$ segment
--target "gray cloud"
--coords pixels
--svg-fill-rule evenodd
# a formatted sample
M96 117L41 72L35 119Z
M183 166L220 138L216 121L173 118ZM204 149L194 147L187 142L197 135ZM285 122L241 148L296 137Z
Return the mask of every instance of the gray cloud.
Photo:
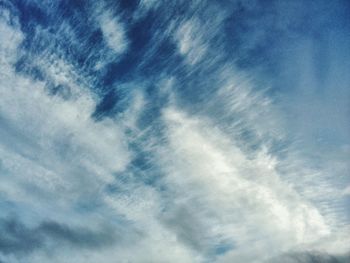
M290 253L283 255L280 256L265 263L281 263L279 262L288 263L345 263L350 262L350 255L332 255L325 253L314 251L310 252L306 252Z
M38 250L47 248L47 245L51 243L65 245L73 246L78 249L82 249L85 248L94 250L111 246L117 242L117 237L112 229L108 228L100 230L91 230L85 227L73 227L50 221L44 222L35 227L29 227L24 224L15 218L9 219L0 219L0 251L4 254L24 255L29 254Z
M36 233L35 230L27 228L26 226L16 220L12 219L3 220L3 218L0 222L0 251L5 254L26 254L38 249L40 249L43 245L43 240L41 234Z
M83 227L78 227L74 228L54 222L43 222L35 230L50 239L59 240L65 243L68 243L79 248L83 248L98 249L100 248L114 245L117 240L117 237L113 229L109 228L103 229L99 231L92 231L87 228Z

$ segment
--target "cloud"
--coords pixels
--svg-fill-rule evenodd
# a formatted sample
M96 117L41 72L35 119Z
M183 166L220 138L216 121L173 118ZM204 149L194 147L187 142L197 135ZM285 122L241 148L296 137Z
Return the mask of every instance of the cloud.
M315 252L313 251L311 252L289 253L285 255L279 257L268 262L282 262L291 263L312 263L310 262L317 263L343 263L348 262L350 258L349 255L330 255L323 253Z
M349 149L344 129L344 112L336 108L330 98L336 98L343 107L347 93L344 89L343 67L338 52L329 51L331 69L327 79L342 95L337 95L326 88L320 93L316 93L312 53L300 33L292 34L294 22L301 23L302 18L293 12L305 6L298 2L291 11L273 0L266 9L259 1L227 3L223 6L205 1L177 1L167 5L150 1L116 4L81 2L52 4L38 1L17 1L16 5L0 4L0 211L0 261L9 263L28 262L75 262L235 262L260 263L265 261L317 262L346 260L341 256L349 251L348 183L346 162ZM270 48L296 48L287 56L271 56L269 45L271 25L277 33L294 38L290 44L273 42ZM331 124L337 131L330 136L334 140L320 146L312 142L315 130L323 131L323 121L337 115ZM258 68L269 66L254 59L261 56L267 64L284 65L275 75L259 72ZM275 87L279 82L295 87L289 93ZM291 69L300 67L300 75L297 82ZM333 50L340 44L336 41L329 44ZM321 17L310 24L315 25L325 20ZM341 140L336 140L334 134L340 134ZM289 63L300 59L300 64ZM283 68L289 77L284 78ZM318 52L325 54L320 46Z
M184 55L189 64L194 64L200 60L205 54L207 49L206 45L201 38L201 33L199 29L198 21L189 20L183 23L180 27L176 33L176 39L178 40L178 44L179 52Z
M191 262L192 254L188 249L177 242L175 237L168 239L167 230L158 226L155 215L158 210L157 193L149 187L137 184L123 185L125 191L112 196L105 191L108 185L123 182L117 175L125 173L133 155L128 149L128 137L124 134L126 127L134 126L132 119L136 117L142 108L142 98L135 94L135 102L125 114L126 119L116 120L111 117L96 121L92 116L96 109L97 100L94 94L86 87L77 84L71 73L75 68L67 60L63 61L54 56L48 61L45 56L38 62L42 68L46 70L46 79L40 80L16 71L13 65L21 52L20 45L23 38L21 30L6 23L1 24L1 30L11 37L1 43L3 57L0 79L1 87L0 112L1 129L0 151L1 161L1 197L8 205L1 203L2 207L10 207L2 216L4 231L9 238L2 240L1 260L8 262L21 262L21 251L27 255L26 259L30 262L46 262L49 258L54 262L108 262L112 259L118 258L135 262L143 262L146 254L152 263L158 260L165 262ZM47 88L47 79L56 79L57 83L65 82L74 95L66 97L51 93ZM124 227L125 232L121 230L123 243L113 243L119 236L112 231ZM24 222L7 220L13 214ZM95 250L102 246L106 251L101 254ZM100 230L100 225L106 225L108 230ZM151 193L145 200L146 192ZM8 230L8 225L12 225L13 229ZM84 248L90 248L82 253ZM56 67L51 67L52 62ZM143 215L150 212L149 216Z
M42 244L41 238L32 231L28 229L24 226L18 222L14 220L1 220L0 227L0 231L1 235L0 240L0 251L5 254L10 254L14 253L19 254L24 254L29 253L34 250L41 248Z
M2 219L0 223L0 231L1 235L0 242L0 251L6 254L11 254L23 256L44 248L49 244L53 242L55 246L59 243L63 243L66 245L95 250L101 248L111 246L116 242L116 237L113 229L103 229L95 232L85 228L78 228L72 229L71 227L54 222L47 221L42 223L34 228L29 228L16 219Z
M12 27L6 21L1 23L0 30L8 36L7 40L1 41L1 73L0 77L1 89L0 109L1 135L0 145L2 178L1 193L3 199L19 204L27 209L18 209L15 213L30 213L37 209L42 210L48 218L57 217L64 221L75 221L77 214L74 210L74 206L83 203L88 207L92 200L98 202L100 192L105 184L114 180L113 173L123 171L126 167L130 160L130 154L127 149L127 142L123 134L123 127L110 119L96 122L90 117L95 109L96 103L93 94L76 83L71 73L72 65L53 59L55 67L51 67L51 61L41 60L41 64L47 71L48 78L56 78L59 84L62 80L68 85L73 95L68 98L56 95L52 96L46 88L47 80L34 80L16 72L13 66L20 51L19 45L23 38L22 34L16 27ZM56 205L57 209L51 210Z
M220 35L222 24L227 15L225 11L221 9L214 3L207 3L209 6L203 6L199 1L193 1L188 6L188 13L182 17L180 16L170 24L170 31L175 30L172 33L178 48L178 52L183 56L185 61L188 65L200 67L209 67L215 64L218 60L222 59L221 52L213 52L213 50L219 51L222 47L220 37ZM217 14L214 18L213 13Z
M164 121L166 125L168 144L160 150L158 157L165 175L164 183L168 191L169 204L163 216L164 222L172 228L181 240L200 251L214 251L216 246L222 243L229 243L235 248L224 256L230 261L241 260L248 262L257 257L264 257L264 250L274 247L271 254L299 244L306 244L311 243L329 234L329 230L317 208L305 201L285 183L280 180L270 156L262 151L256 157L251 159L239 149L234 141L211 126L209 121L187 116L183 112L172 108L164 111ZM250 251L253 245L256 249L253 256Z
M100 26L105 40L110 48L116 52L116 54L121 54L127 50L128 42L126 36L124 25L119 21L117 17L114 16L108 12L104 12L98 19L99 19Z

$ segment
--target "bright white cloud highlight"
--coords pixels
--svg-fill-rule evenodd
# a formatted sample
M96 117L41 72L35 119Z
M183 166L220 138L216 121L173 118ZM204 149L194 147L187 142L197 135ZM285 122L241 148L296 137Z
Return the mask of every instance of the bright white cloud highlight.
M105 40L108 46L117 54L121 54L127 50L128 45L128 41L126 36L125 29L124 25L119 21L117 17L113 16L106 11L106 12L102 13L100 17L98 18L100 26L101 29Z
M164 217L164 221L173 228L183 242L190 244L196 249L209 251L220 244L229 243L236 248L222 258L230 262L240 260L247 262L253 262L256 257L263 258L267 249L274 253L302 244L306 245L320 238L329 234L329 230L318 210L302 198L286 184L281 181L270 156L262 151L255 159L250 159L237 147L235 142L231 140L215 128L210 126L210 122L187 116L182 112L173 108L168 108L164 113L164 120L167 125L169 145L161 151L159 157L163 164L163 169L167 175L165 181L170 190L171 205ZM250 253L252 248L256 250L254 254Z

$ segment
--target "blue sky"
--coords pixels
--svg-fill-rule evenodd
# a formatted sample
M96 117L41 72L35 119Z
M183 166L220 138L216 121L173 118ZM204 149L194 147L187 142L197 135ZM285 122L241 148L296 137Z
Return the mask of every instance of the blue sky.
M350 4L346 1L260 1L256 0L238 1L159 1L155 0L125 1L70 1L2 0L0 4L0 263L81 262L235 262L258 263L291 262L345 262L349 261L350 201L349 157L350 153L350 75Z

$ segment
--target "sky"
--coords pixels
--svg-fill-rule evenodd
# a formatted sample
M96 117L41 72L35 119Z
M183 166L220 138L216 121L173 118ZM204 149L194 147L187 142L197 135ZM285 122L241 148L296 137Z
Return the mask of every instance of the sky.
M345 0L288 1L284 0L175 0L171 1L151 0L0 0L0 263L97 263L212 263L341 263L350 262L350 27L350 2Z

